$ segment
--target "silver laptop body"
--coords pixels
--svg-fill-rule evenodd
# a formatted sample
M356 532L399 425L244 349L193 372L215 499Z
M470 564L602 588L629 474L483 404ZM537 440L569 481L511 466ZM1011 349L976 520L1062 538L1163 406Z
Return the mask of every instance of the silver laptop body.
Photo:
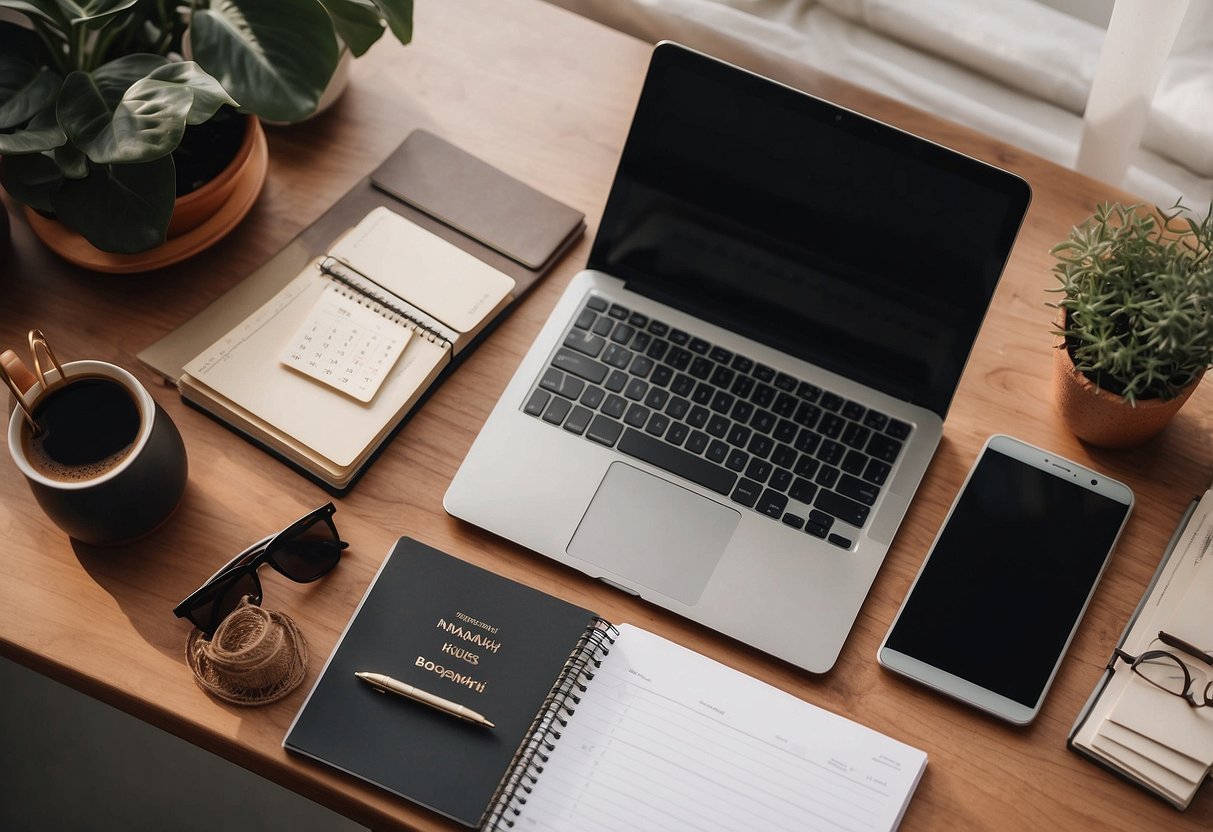
M658 44L587 269L572 280L489 417L445 495L447 512L815 673L831 669L941 437L944 416L1030 198L1027 185L1010 174L678 45Z

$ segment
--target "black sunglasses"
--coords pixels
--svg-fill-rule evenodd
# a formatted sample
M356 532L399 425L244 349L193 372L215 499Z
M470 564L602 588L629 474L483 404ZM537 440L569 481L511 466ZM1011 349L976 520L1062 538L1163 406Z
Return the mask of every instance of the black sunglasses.
M261 565L268 563L278 572L295 582L305 583L317 580L335 567L348 543L341 540L332 518L336 510L332 502L316 509L279 532L262 539L236 556L207 580L202 586L177 605L173 611L177 617L188 619L209 638L219 624L239 605L242 598L249 595L252 604L259 604L262 599L262 588L257 572Z

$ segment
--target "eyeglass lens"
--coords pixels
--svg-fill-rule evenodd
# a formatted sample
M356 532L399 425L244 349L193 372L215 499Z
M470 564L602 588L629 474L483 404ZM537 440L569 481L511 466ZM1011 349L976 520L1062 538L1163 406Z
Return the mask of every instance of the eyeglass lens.
M1188 699L1197 705L1209 705L1213 700L1213 682L1201 670L1191 668L1178 657L1168 652L1156 650L1144 653L1134 666L1135 671L1152 684L1169 693Z

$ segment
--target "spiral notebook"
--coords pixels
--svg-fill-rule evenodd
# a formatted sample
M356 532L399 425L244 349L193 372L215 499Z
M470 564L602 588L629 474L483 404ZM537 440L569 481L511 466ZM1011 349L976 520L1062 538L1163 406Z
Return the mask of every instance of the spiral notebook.
M284 747L371 782L466 825L489 829L725 830L738 828L889 830L897 827L926 763L925 753L812 705L649 632L627 625L615 628L590 611L462 561L409 538L402 538L384 561L284 739ZM359 670L381 673L476 710L495 724L490 730L401 697L380 694L354 676Z
M344 488L459 350L482 330L511 301L515 280L384 206L376 207L267 301L186 364L177 383L184 399L232 425L336 489Z

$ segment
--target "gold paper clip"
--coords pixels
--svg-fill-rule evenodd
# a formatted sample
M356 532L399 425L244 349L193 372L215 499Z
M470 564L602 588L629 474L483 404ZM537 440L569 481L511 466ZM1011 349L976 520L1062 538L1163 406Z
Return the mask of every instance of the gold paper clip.
M23 382L27 382L26 389L31 388L34 381L39 382L43 390L49 390L52 386L42 365L42 357L39 353L44 353L53 370L58 373L57 383L64 383L65 374L43 333L38 329L31 329L28 334L28 341L35 370L33 376L17 355L11 350L5 351L0 357L0 373L32 429L35 435L41 432L23 392L15 376Z

